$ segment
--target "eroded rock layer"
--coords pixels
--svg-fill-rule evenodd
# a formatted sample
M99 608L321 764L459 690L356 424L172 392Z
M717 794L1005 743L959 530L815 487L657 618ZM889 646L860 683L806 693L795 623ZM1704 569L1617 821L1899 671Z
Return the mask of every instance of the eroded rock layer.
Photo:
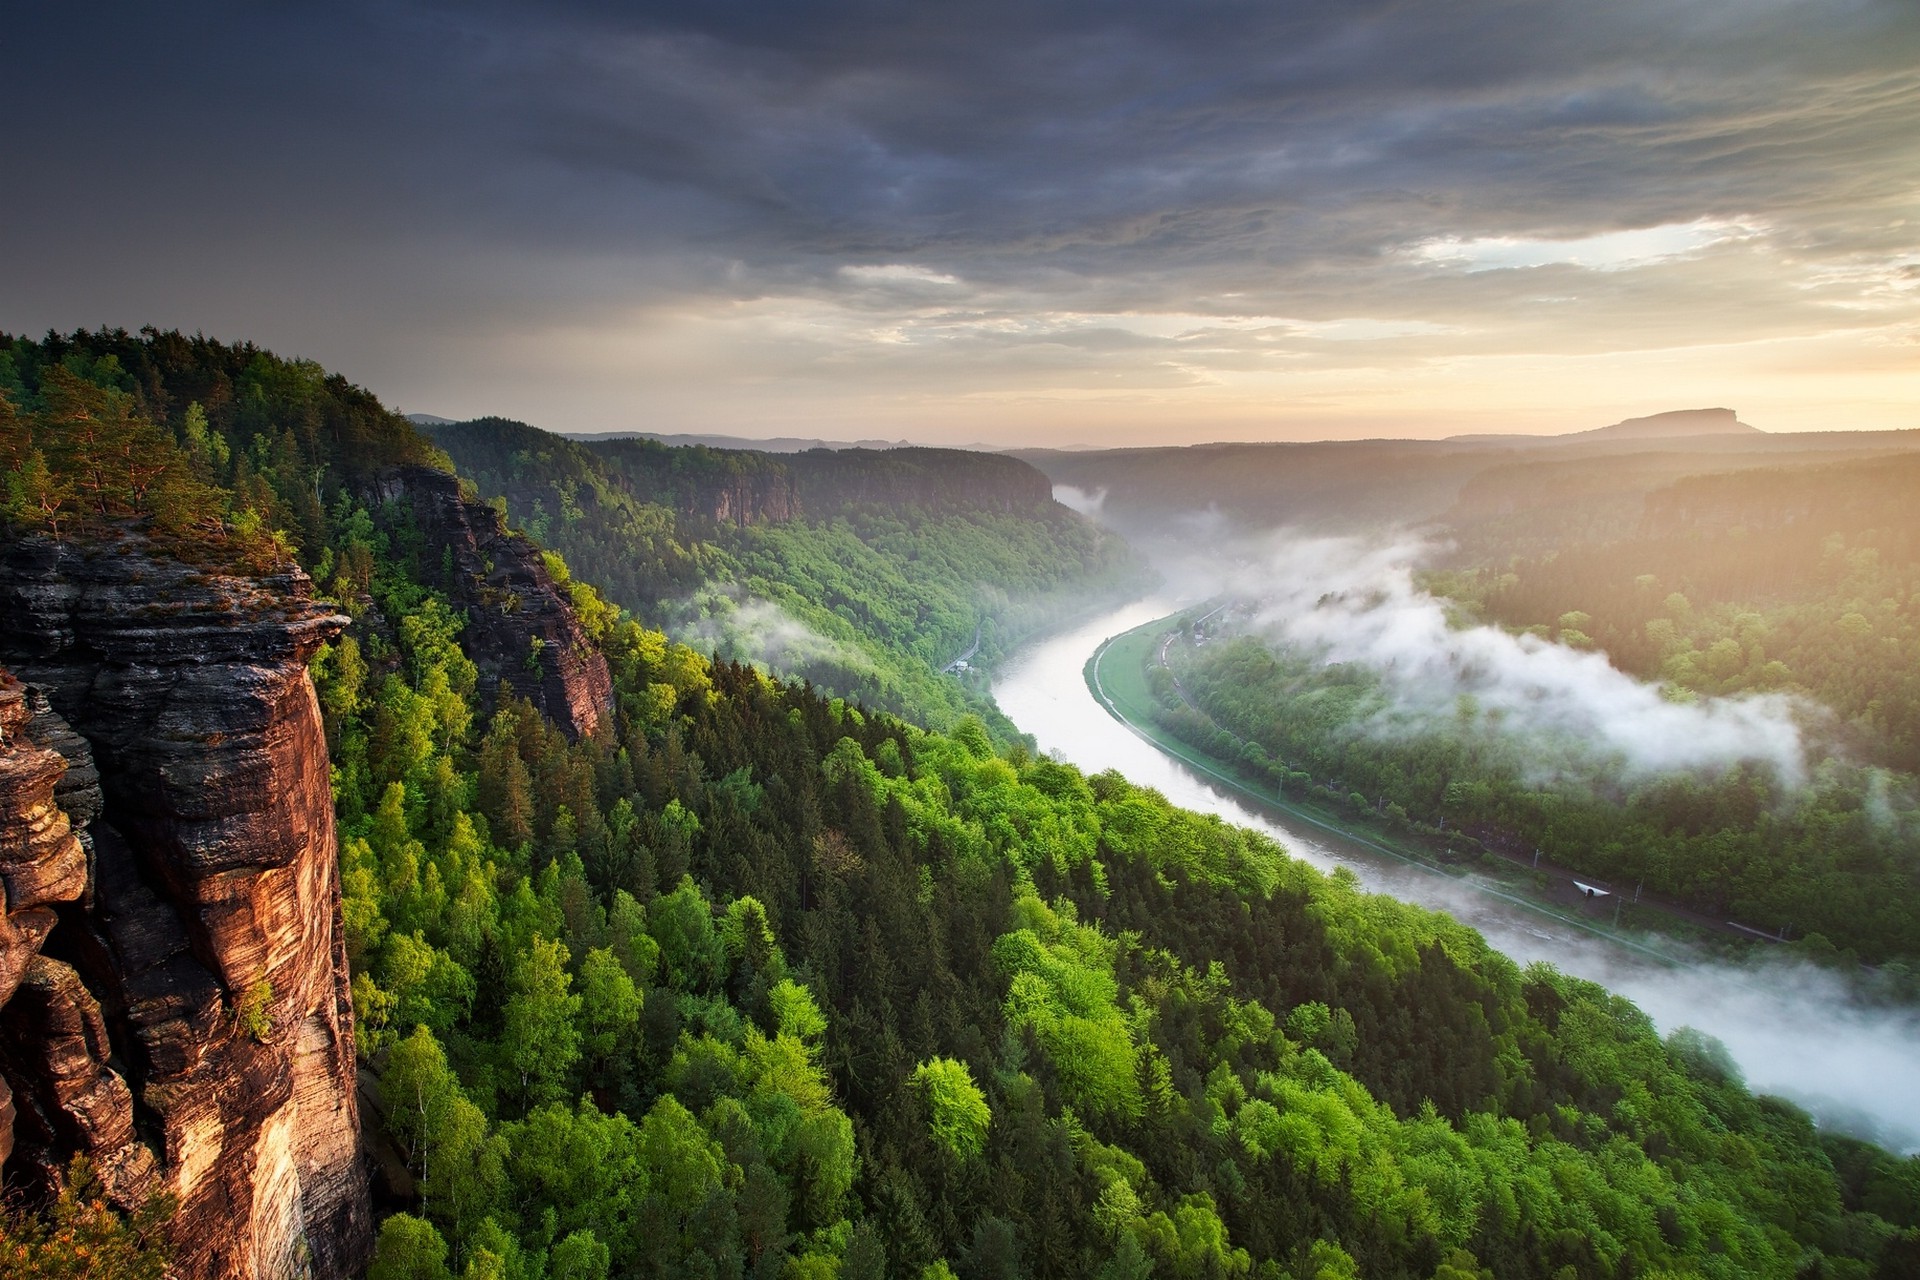
M504 682L575 737L596 735L609 721L613 704L611 676L602 652L590 642L572 604L531 542L508 531L499 513L487 505L465 499L453 474L425 467L407 467L386 479L378 497L408 502L427 541L430 557L443 564L443 586L465 610L469 624L461 645L489 683Z
M101 550L32 539L0 551L0 660L48 699L42 716L24 690L19 723L0 758L0 809L10 817L1 854L11 936L37 939L40 952L16 967L13 942L0 943L0 968L19 971L18 991L0 1014L0 1062L17 1116L8 1176L55 1170L76 1150L95 1157L118 1196L134 1197L153 1179L179 1197L173 1231L177 1269L191 1277L351 1276L365 1263L371 1231L366 1174L359 1161L350 996L338 907L336 847L326 748L306 661L349 621L312 602L302 574L242 580L147 556L134 540ZM92 875L73 829L76 814L91 821ZM58 924L43 928L41 900L57 901ZM48 796L66 802L62 817L42 813Z

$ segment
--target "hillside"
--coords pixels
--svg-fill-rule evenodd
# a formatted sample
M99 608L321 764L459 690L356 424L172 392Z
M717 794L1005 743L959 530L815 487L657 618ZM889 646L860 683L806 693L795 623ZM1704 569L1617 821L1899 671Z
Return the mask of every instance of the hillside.
M501 496L509 516L644 620L721 657L756 661L834 692L938 726L974 713L1009 734L986 692L985 669L1024 638L1052 622L1138 585L1144 571L1122 542L1051 500L1047 478L1022 462L998 455L931 449L813 451L791 454L672 447L649 440L576 441L498 418L428 429L485 496Z
M174 442L152 456L201 469L205 514L245 528L287 487L316 483L320 528L292 549L350 620L271 701L310 722L296 758L330 768L339 844L337 911L292 912L333 944L285 949L345 986L379 1226L372 1275L446 1278L656 1275L1395 1277L1902 1274L1920 1252L1920 1164L1816 1131L1790 1104L1750 1095L1715 1043L1684 1030L1663 1041L1632 1006L1542 966L1521 971L1452 919L1357 892L1349 876L1317 874L1261 837L1174 809L1155 793L991 743L976 722L934 733L679 647L618 613L460 490L403 420L381 420L378 464L333 465L325 430L256 465L234 414L199 411L170 391L238 354L215 346L161 380L171 407L153 411L82 334L58 360L16 358L26 411L7 417L9 543L34 564L73 558L162 590L161 564L202 574L203 545L174 539L138 555L94 555L158 525L147 496L114 478L89 524L55 535L44 502L85 482L87 450L157 428ZM159 1143L129 1121L102 1140L146 1151L164 1177L196 1183L319 1130L272 1050L311 1033L281 977L263 985L236 959L197 1005L168 1004L222 1047L194 1069L233 1073L222 1096L244 1107L301 1100L262 1144ZM163 1222L161 1250L251 1268L250 1231L286 1244L327 1280L352 1272L352 1255L290 1213ZM95 989L104 1017L67 1023L102 1089L146 1057L110 984ZM119 832L144 791L109 793L104 818L38 754L21 771L37 814ZM241 389L269 424L313 406L322 425L345 385L287 379L287 363L260 354ZM37 1096L19 1066L46 1037L20 996L0 1011L0 1070L19 1098ZM20 1121L10 1165L57 1172L88 1131ZM45 694L100 751L182 741L177 732L102 733L71 686L50 678ZM196 868L221 868L281 824L262 821L180 842ZM271 564L247 580L266 606L224 611L260 627L305 589L300 574ZM28 1273L63 1244L9 1212L0 1247ZM147 933L92 956L108 976L139 973ZM135 638L192 637L197 615L147 613ZM313 1186L300 1161L269 1162L275 1196ZM129 685L105 681L114 716L156 707ZM36 660L12 609L0 651L10 663ZM93 947L86 917L66 914L49 935ZM206 917L243 941L251 917L232 908ZM215 678L241 698L259 684Z
M1054 482L1102 496L1100 518L1136 540L1192 538L1194 516L1211 512L1211 536L1255 534L1278 527L1333 533L1363 532L1388 525L1467 537L1514 502L1540 508L1534 521L1510 521L1488 535L1489 545L1517 537L1541 547L1565 527L1574 537L1615 536L1638 520L1647 493L1682 476L1763 466L1811 466L1852 458L1920 453L1920 431L1771 434L1740 424L1730 410L1696 410L1662 414L1562 436L1465 436L1448 439L1214 445L1082 452L1019 451ZM1570 495L1583 502L1556 524L1555 504ZM1604 528L1582 524L1597 518L1607 522Z

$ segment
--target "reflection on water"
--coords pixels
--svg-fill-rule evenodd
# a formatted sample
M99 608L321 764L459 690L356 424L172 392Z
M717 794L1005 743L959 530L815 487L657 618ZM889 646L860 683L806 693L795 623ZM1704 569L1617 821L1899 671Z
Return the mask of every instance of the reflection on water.
M1756 1091L1789 1095L1833 1122L1907 1151L1920 1150L1920 1019L1854 1006L1831 976L1807 967L1770 964L1755 970L1706 963L1676 969L1509 901L1388 858L1275 811L1258 813L1122 726L1092 697L1083 678L1083 666L1101 641L1179 609L1186 601L1156 596L1136 602L1066 634L1057 635L1009 661L992 688L1001 709L1042 748L1092 773L1114 768L1135 783L1153 787L1181 806L1213 814L1271 835L1295 855L1322 869L1348 865L1367 888L1453 914L1480 930L1495 946L1522 964L1545 959L1567 972L1603 983L1633 1000L1665 1031L1691 1025L1724 1041Z

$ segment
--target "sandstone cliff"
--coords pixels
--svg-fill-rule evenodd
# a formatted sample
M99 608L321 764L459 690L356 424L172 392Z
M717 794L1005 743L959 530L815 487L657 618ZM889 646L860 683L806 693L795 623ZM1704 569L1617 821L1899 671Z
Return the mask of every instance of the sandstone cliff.
M1003 455L963 450L920 448L820 450L780 455L742 451L668 449L650 441L614 440L579 447L603 460L613 481L644 500L670 506L682 516L740 526L826 518L850 505L1036 514L1052 511L1051 485L1044 475L1026 462ZM459 458L463 449L450 431L443 437Z
M592 736L609 723L613 701L611 676L603 655L587 636L574 609L532 542L508 531L499 513L490 506L465 499L453 475L428 467L406 467L384 479L375 497L408 503L427 544L427 579L445 588L466 612L467 628L461 639L463 649L480 669L484 688L505 682L573 736ZM440 563L444 576L431 566Z
M306 661L348 621L311 601L298 573L256 582L212 574L146 555L134 539L92 552L35 538L0 550L0 659L30 687L0 689L0 880L7 893L0 956L0 1064L11 1101L3 1110L9 1181L50 1178L74 1151L94 1157L115 1197L131 1201L162 1185L180 1200L172 1230L177 1268L190 1277L349 1276L363 1266L372 1240L366 1175L360 1158L348 976L338 915L337 858L326 749Z

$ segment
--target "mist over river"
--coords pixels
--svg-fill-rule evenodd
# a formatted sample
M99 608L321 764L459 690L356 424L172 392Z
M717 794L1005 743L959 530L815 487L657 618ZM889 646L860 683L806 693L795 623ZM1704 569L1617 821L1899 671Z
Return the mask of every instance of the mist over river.
M1266 833L1296 856L1321 869L1349 866L1367 889L1456 915L1521 964L1542 960L1627 996L1650 1015L1663 1033L1686 1024L1724 1041L1754 1091L1791 1097L1827 1123L1909 1153L1920 1151L1920 1019L1913 1012L1861 1007L1833 976L1810 966L1762 959L1747 968L1713 961L1671 966L1521 904L1403 863L1280 812L1254 809L1128 730L1096 700L1083 679L1083 666L1102 641L1178 610L1193 601L1159 595L1139 600L1013 656L994 680L993 693L1002 710L1045 751L1092 773L1112 768L1182 805Z

